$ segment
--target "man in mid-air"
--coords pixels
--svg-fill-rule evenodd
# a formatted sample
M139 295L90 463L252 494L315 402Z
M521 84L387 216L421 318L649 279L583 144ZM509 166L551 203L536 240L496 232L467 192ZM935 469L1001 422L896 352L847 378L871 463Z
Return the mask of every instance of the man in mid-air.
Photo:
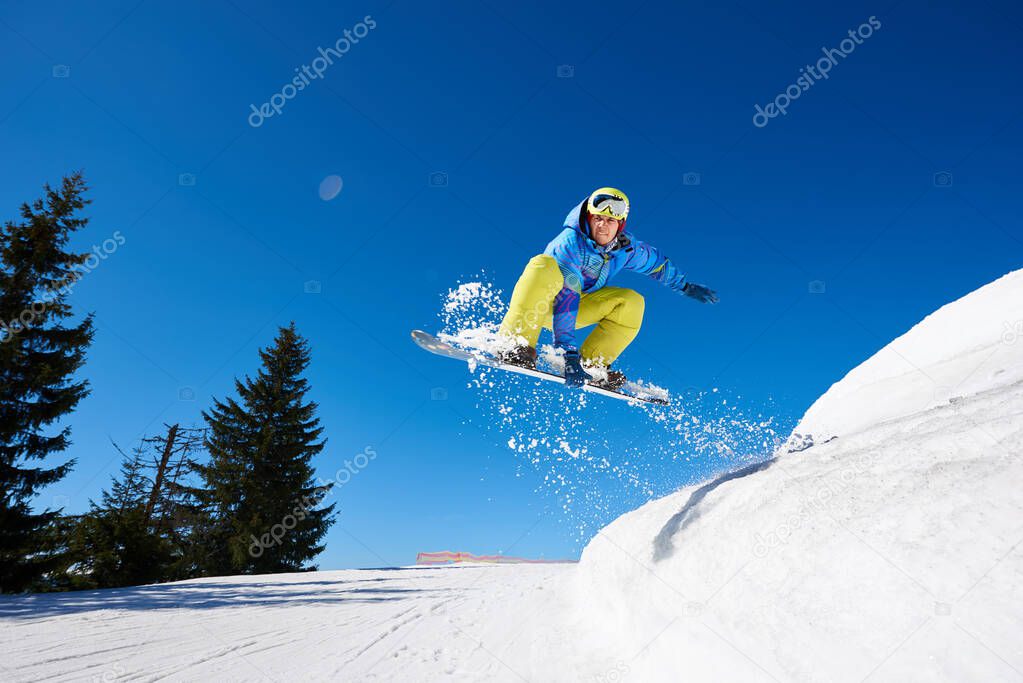
M688 282L672 263L655 248L635 238L625 227L630 207L627 196L616 188L605 187L597 190L570 211L565 220L563 231L549 243L543 253L531 259L514 287L510 306L501 326L501 334L511 340L511 348L501 353L501 361L534 369L537 355L536 348L541 328L553 329L555 346L564 352L566 385L581 387L585 382L613 390L621 388L627 381L623 373L609 367L638 334L644 314L644 298L632 289L606 286L610 279L623 269L647 275L676 291L703 303L716 303L719 299L714 291L702 285ZM597 324L580 347L576 340L575 329Z

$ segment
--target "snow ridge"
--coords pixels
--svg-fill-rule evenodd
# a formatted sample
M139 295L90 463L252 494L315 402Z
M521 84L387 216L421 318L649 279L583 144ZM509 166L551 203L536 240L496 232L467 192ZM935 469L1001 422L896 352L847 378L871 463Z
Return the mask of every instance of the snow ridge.
M639 680L672 681L679 662L691 680L902 681L1019 680L1023 661L1017 633L1023 632L1023 468L1023 345L1013 333L1023 316L1023 272L1017 271L937 311L851 372L812 406L796 430L803 434L769 460L651 502L608 525L586 547L578 568L579 603Z
M817 441L936 407L978 392L1023 380L1023 365L1018 362L1023 340L1023 270L1017 270L935 311L907 332L890 343L835 384L811 406L795 430L797 434L810 435Z

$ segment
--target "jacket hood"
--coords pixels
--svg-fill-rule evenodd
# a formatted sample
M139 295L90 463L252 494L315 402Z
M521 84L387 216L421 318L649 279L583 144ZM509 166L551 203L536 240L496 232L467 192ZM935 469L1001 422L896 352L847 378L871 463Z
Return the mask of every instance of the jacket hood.
M585 213L585 206L588 199L584 199L570 211L564 221L564 227L572 228L580 232L589 239L588 232L583 214Z

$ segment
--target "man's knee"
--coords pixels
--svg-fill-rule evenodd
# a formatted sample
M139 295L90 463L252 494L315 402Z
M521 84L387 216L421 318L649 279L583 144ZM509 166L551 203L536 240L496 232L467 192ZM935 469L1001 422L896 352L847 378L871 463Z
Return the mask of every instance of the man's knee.
M624 302L624 306L631 311L637 311L641 317L645 309L645 298L637 291L630 289L624 289L622 295Z
M503 328L519 333L525 328L534 329L544 326L550 326L554 299L563 286L563 276L556 260L549 255L539 254L530 259L514 289L510 306Z
M524 273L524 277L528 278L532 286L538 288L542 294L544 299L552 299L563 288L564 277L556 260L551 255L541 254L531 258Z
M620 318L621 323L638 328L642 322L645 309L645 299L639 292L629 289L623 289L621 293L622 300Z
M538 254L530 259L527 266L528 269L532 270L534 269L547 275L551 276L555 274L560 277L561 272L556 259L552 256L545 254Z

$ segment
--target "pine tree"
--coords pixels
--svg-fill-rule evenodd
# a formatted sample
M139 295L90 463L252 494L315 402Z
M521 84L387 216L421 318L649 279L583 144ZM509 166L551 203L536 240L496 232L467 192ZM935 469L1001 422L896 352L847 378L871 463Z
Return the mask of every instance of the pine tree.
M297 333L293 322L288 328L281 328L273 346L259 352L263 364L255 379L235 380L237 399L215 400L213 408L204 414L209 428L206 444L210 457L208 464L196 466L204 485L196 491L197 508L208 511L208 521L197 534L203 572L208 575L285 572L312 569L305 564L322 551L320 542L333 521L333 505L318 507L331 487L314 484L311 459L322 451L326 443L318 440L323 431L316 416L317 404L305 400L310 385L301 375L310 362L308 343Z
M143 441L129 453L124 453L119 447L115 446L122 457L120 476L112 479L110 490L104 490L101 495L101 509L116 512L123 512L142 505L152 484L147 476L147 470L145 442Z
M202 449L205 441L206 429L191 427L182 428L179 424L168 425L166 434L142 440L144 445L155 452L150 464L153 471L152 485L147 502L147 517L156 532L167 531L175 531L179 512L176 508L185 501L182 490L185 484L184 478L189 474L196 453Z
M41 462L65 451L71 441L69 426L54 432L54 428L88 393L87 381L73 379L74 374L83 364L93 333L91 314L71 328L64 324L73 314L67 299L70 287L80 277L87 255L66 251L69 238L88 223L79 213L89 202L84 196L87 188L80 172L65 178L58 190L45 185L43 198L21 207L21 221L5 223L0 233L0 592L22 591L61 561L47 549L58 510L33 511L30 504L37 491L64 478L73 465L72 461L48 467Z
M189 578L195 574L183 560L186 539L190 536L192 518L178 513L178 483L194 452L202 442L203 430L167 425L166 435L143 439L129 454L117 449L123 455L120 473L103 493L100 504L92 503L89 512L74 519L69 546L69 564L63 576L54 580L53 585L77 588L107 588Z
M188 552L197 531L203 528L207 520L207 512L192 505L194 499L190 492L195 488L190 486L189 479L194 472L195 455L204 447L206 429L193 427L183 428L176 424L167 426L166 434L144 440L144 444L153 450L154 456L151 461L153 470L152 487L148 495L145 519L153 535L164 537L172 549L173 559L164 574L164 580L178 580L192 578L200 574L199 562Z
M148 475L147 450L144 442L127 454L122 452L123 459L119 476L114 478L109 489L103 491L100 504L92 503L88 513L80 517L72 535L70 553L76 562L69 570L70 584L77 588L102 588L137 585L165 580L173 555L173 548L166 538L152 532L147 517L147 503L153 483Z

